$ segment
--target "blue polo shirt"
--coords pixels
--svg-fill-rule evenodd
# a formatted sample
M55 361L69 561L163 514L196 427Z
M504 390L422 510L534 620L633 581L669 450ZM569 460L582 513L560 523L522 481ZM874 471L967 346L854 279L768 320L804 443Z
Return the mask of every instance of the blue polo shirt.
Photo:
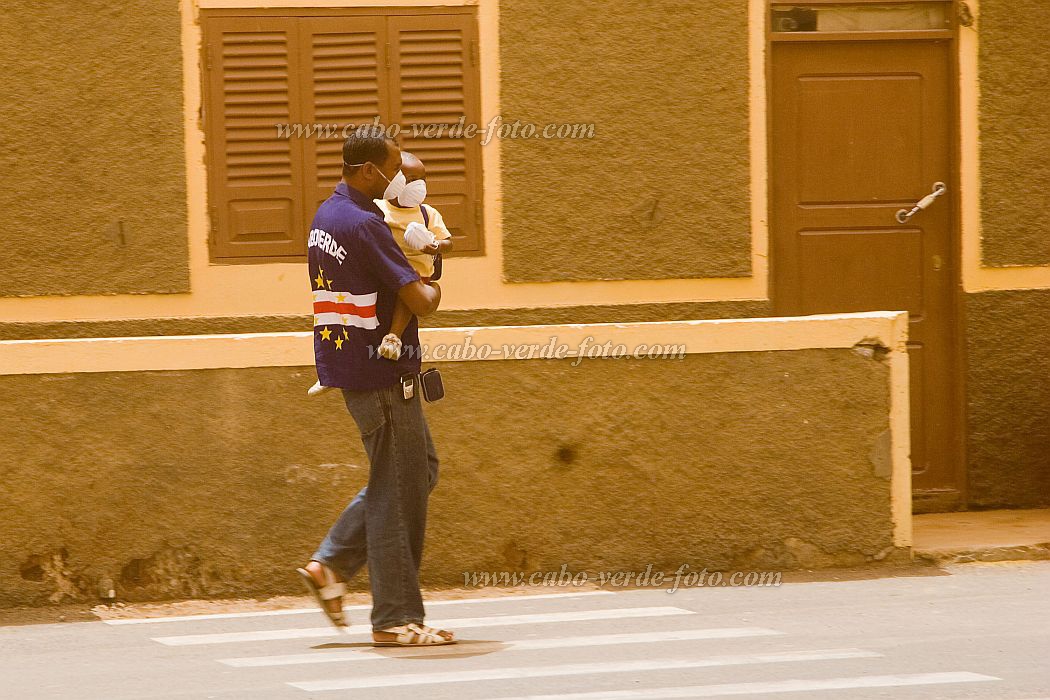
M309 271L313 293L314 344L317 375L322 386L362 390L384 388L398 383L401 375L420 371L420 353L417 321L414 317L402 335L403 348L401 358L396 362L380 357L377 351L384 335L389 333L398 292L401 287L420 279L394 240L381 211L370 198L341 181L332 196L319 207L312 224L308 244Z

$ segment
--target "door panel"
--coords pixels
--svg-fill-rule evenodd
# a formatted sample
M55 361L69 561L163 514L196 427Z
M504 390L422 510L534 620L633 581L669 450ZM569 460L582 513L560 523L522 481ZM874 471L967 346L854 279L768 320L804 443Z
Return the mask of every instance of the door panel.
M907 310L915 320L921 317L924 303L921 262L923 258L923 243L920 231L870 229L839 231L804 230L799 232L799 276L800 306L808 313L826 313L868 311L874 309ZM893 270L893 275L886 275L885 270Z
M921 161L913 155L922 143L921 122L916 116L922 114L922 80L916 75L870 75L856 74L851 76L799 75L796 84L800 124L807 126L798 132L799 144L798 172L800 201L806 203L862 203L867 201L892 201L907 199L909 192L920 190L929 183L923 183ZM843 113L830 105L848 106L848 119L843 119ZM857 188L858 174L863 176L863 188Z
M953 379L955 375L954 270L951 241L953 194L950 190L904 225L894 219L898 209L909 209L932 190L934 182L952 182L949 42L943 41L889 41L772 43L772 295L776 314L787 315L885 310L909 311L911 382L913 489L918 503L936 495L938 508L949 508L961 498L963 476L958 451Z

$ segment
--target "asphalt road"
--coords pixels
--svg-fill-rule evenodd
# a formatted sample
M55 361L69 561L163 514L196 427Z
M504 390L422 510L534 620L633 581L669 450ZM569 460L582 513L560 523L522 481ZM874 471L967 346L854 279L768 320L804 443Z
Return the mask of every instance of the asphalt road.
M7 698L490 698L660 698L741 697L857 699L865 698L987 698L1017 700L1050 697L1050 562L958 565L942 575L831 582L785 583L779 587L733 588L651 589L476 601L445 601L428 605L428 623L448 625L463 642L454 646L426 649L374 649L368 646L367 610L351 609L352 633L337 635L317 612L298 611L237 613L153 621L65 623L0 628L0 697Z

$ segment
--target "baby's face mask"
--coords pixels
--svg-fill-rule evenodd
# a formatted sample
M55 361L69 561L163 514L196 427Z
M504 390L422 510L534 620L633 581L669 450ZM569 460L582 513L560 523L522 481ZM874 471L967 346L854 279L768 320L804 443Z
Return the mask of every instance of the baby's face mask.
M426 180L422 179L418 179L404 185L397 197L397 201L400 206L408 208L420 206L426 198L427 192Z

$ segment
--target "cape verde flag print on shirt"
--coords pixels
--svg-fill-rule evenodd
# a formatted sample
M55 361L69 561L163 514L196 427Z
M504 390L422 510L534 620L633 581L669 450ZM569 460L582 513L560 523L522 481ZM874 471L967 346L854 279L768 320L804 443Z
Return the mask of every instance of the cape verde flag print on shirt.
M361 295L330 291L319 286L331 282L325 279L323 269L319 269L317 281L318 288L313 292L314 327L333 325L353 326L366 329L374 329L378 327L376 312L377 293Z
M401 358L396 362L379 357L376 350L390 327L399 288L420 279L394 240L380 210L369 197L341 182L331 197L320 206L313 220L308 242L308 258L312 293L315 358L319 382L324 386L363 390L383 388L397 384L401 375L420 371L420 354L417 322L414 318L402 335L403 349Z

